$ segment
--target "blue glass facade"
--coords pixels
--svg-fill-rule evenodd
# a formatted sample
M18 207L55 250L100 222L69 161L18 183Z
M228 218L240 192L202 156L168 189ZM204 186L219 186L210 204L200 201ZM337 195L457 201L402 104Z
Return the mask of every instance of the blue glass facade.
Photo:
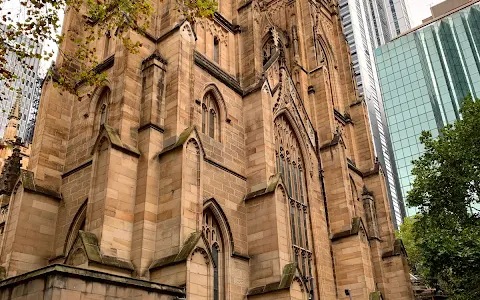
M468 93L475 97L479 97L480 87L480 4L476 3L468 7L457 11L443 18L427 24L376 49L375 54L378 76L398 174L402 193L405 198L413 180L411 173L412 167L411 161L419 157L423 152L423 148L419 141L419 136L423 130L430 130L434 136L438 134L440 128L460 118L459 109L463 100ZM409 215L415 212L411 209Z

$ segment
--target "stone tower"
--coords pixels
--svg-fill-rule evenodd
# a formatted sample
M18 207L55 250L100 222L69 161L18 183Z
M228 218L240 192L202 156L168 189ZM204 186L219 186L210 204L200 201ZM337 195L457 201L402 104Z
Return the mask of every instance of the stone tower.
M15 152L17 156L17 153L21 161L20 167L24 169L28 167L30 152L30 144L22 142L18 135L19 123L22 116L20 107L21 99L21 94L18 94L16 99L13 103L12 107L8 116L8 121L3 138L0 141L0 173L3 171L5 163ZM0 187L2 184L0 182Z
M111 34L97 41L98 56L105 59L96 71L108 73L108 83L93 90L79 82L79 98L54 88L53 79L44 84L28 171L22 172L12 194L1 243L0 262L6 279L0 282L0 294L7 299L34 294L43 299L220 299L350 299L390 299L413 299L403 245L394 235L383 175L374 157L365 103L356 93L349 51L341 30L336 1L279 0L275 1L249 1L219 0L219 10L212 19L202 19L190 24L177 14L174 0L153 0L154 15L147 33L130 32L128 37L143 44L140 53L130 54ZM71 10L65 18L64 30L72 30L86 19ZM56 65L69 63L60 57ZM66 40L62 48L74 47Z
M4 138L3 136L4 141L15 141L17 136L19 123L21 119L20 104L21 98L21 94L19 93L13 105L9 114L8 119L7 127L5 131Z

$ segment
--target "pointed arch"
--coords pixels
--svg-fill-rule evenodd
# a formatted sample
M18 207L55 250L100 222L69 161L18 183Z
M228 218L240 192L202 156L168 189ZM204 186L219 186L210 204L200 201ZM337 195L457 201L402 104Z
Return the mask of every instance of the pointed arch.
M274 118L275 156L277 171L282 177L289 200L288 207L288 211L290 223L291 241L293 248L293 260L299 268L304 276L309 279L313 276L312 252L310 250L311 244L310 223L308 205L308 192L305 173L305 166L309 163L304 140L300 139L299 129L289 114L287 109Z
M228 249L231 254L234 252L234 243L232 231L227 218L223 210L216 200L217 199L211 198L207 198L209 199L204 200L203 208L204 210L208 209L212 212L216 219L218 224L219 224L224 238L225 244L228 244L229 249Z
M214 96L216 101L219 108L220 114L221 119L226 122L229 122L228 113L226 103L224 99L222 94L216 84L212 83L206 85L204 89L203 95L210 93Z
M230 226L226 217L218 203L212 197L204 202L203 216L202 221L202 229L203 235L207 240L205 242L211 252L213 265L213 299L215 300L224 299L226 292L226 275L228 272L228 264L229 258L227 253L232 253L233 245L233 239L231 233Z
M320 51L324 57L323 61L317 61L317 65L321 65L322 63L327 67L324 70L325 76L328 77L328 88L329 88L332 105L339 110L339 99L337 87L336 83L337 79L335 71L337 68L337 64L333 49L329 43L327 43L321 35L317 35L317 45L315 45L317 53L317 60L319 55L318 51Z
M313 168L312 164L312 160L310 150L307 144L310 140L304 141L309 138L307 138L307 133L302 134L302 130L296 123L291 111L285 107L283 107L276 112L274 116L274 124L277 119L284 117L287 120L293 132L304 160L304 171L307 172L307 171L311 172Z
M226 107L225 102L219 90L214 84L211 84L206 87L201 103L202 119L202 132L208 136L216 140L221 141L222 139L222 124L221 120L224 120L228 122Z
M113 90L111 89L111 85L107 80L106 84L96 88L93 93L92 93L90 98L91 100L89 104L89 115L94 115L95 111L98 106L101 96L104 92L104 91L108 89L109 91ZM111 104L111 98L113 97L110 97L110 102L107 104Z
M112 102L112 90L108 85L104 85L104 86L97 88L94 93L91 100L89 110L89 115L90 121L92 128L91 132L92 136L99 132L101 126L108 123L108 112Z
M317 34L317 46L316 44L317 50L317 55L319 50L323 54L326 60L326 65L330 67L335 67L337 63L336 60L334 52L330 44L324 39L322 35Z
M65 256L67 255L74 243L78 235L79 230L83 230L82 229L85 225L88 200L89 199L86 199L77 211L70 225L69 229L67 233L66 238L64 245L64 251L63 251Z

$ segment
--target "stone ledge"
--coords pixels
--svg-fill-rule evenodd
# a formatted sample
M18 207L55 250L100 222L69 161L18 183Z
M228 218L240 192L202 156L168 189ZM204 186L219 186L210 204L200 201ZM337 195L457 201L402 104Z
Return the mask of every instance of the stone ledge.
M336 119L343 123L343 125L346 125L348 123L354 124L352 120L348 114L343 114L339 112L339 111L334 108L334 115Z
M119 259L115 257L104 255L101 252L99 245L98 240L95 234L87 232L80 230L78 234L78 238L81 242L86 255L89 262L97 263L98 264L126 270L131 271L135 271L133 264L129 261ZM70 253L67 257L66 261L69 259ZM74 246L70 251L74 250Z
M41 277L44 277L57 274L69 277L75 277L88 280L105 282L116 285L125 286L166 294L183 297L185 295L185 291L181 288L158 283L111 274L98 271L85 269L59 264L55 264L37 270L13 277L0 281L0 289L4 289L9 287L15 285Z
M92 159L88 159L88 160L83 163L82 163L76 167L73 168L65 172L61 175L62 179L63 179L85 168L91 165L92 165L93 160Z
M106 70L110 68L114 65L115 61L115 55L111 55L102 62L97 65L92 71L97 74L99 74ZM83 79L76 83L75 89L76 88L77 88L84 84L87 81Z
M35 183L34 173L31 171L25 170L21 170L20 175L19 181L23 186L25 190L35 193L42 194L46 196L51 197L58 200L61 200L62 198L61 194L55 191L45 187L40 186Z
M243 175L217 162L207 157L203 149L202 142L199 134L195 125L190 127L189 127L182 132L178 138L176 142L165 147L158 155L159 158L166 153L174 150L182 146L188 139L195 130L196 136L197 134L199 144L202 149L203 155L203 160L208 163L216 167L237 177L245 181L248 179Z
M401 256L408 257L407 254L407 253L402 240L400 239L396 239L393 246L393 249L390 251L385 252L382 254L382 258L387 258L395 256Z
M258 189L254 190L246 195L245 197L245 201L264 195L269 193L274 192L281 178L280 174L276 174L276 175L271 176L266 184L266 188L264 184L260 185Z
M138 158L141 154L139 150L132 146L123 143L119 135L116 130L112 127L106 124L101 126L101 129L96 141L95 141L91 154L93 154L99 142L103 136L104 131L106 136L110 143L112 148L120 151L127 154L134 156Z
M202 235L202 232L198 231L192 233L187 239L178 253L162 258L153 261L149 268L150 271L159 268L177 264L183 262L185 262L187 258L194 249L200 239Z
M277 291L287 289L289 289L292 283L295 276L296 268L296 263L291 263L286 265L285 265L283 269L281 278L279 282L270 283L263 286L252 288L248 290L247 295L248 296L258 295Z
M215 12L213 18L216 21L223 27L234 34L242 32L240 31L240 27L239 25L235 25L231 23L224 17L219 13L217 12Z
M142 126L138 129L138 132L140 132L147 129L152 129L157 131L161 133L164 133L164 128L156 124L150 123L148 123Z
M332 233L330 238L333 242L334 241L351 236L356 235L359 233L361 227L364 227L362 221L360 217L355 217L353 218L352 219L351 228L347 230L335 233ZM368 239L368 236L366 230L364 230L367 237Z
M194 58L195 64L203 69L230 88L235 92L241 96L245 94L238 81L232 76L227 73L218 66L201 54L195 50L194 54Z

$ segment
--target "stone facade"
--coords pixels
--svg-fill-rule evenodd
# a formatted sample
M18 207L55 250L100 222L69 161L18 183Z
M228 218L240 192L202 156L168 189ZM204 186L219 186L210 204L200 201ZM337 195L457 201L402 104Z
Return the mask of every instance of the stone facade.
M342 34L336 1L220 1L219 10L212 19L187 22L176 13L174 0L152 1L155 11L149 30L143 33L130 32L128 37L143 44L139 53L131 54L112 36L98 40L99 56L106 58L97 70L108 72L108 82L95 90L79 83L79 97L57 90L51 80L44 84L28 171L22 173L12 193L1 246L0 259L6 279L0 285L1 299L22 299L36 293L56 299L130 299L155 292L151 299L349 299L344 290L349 290L353 299L413 299L402 242L395 240L383 174L375 160L365 103L356 93L348 47ZM64 30L74 30L85 19L70 10L65 18ZM107 291L118 287L118 281L128 282L129 296L113 298ZM37 280L45 280L41 290L18 287ZM74 278L83 289L78 292L68 284ZM66 38L62 48L74 47ZM97 282L102 293L92 292ZM58 58L57 65L70 63Z

